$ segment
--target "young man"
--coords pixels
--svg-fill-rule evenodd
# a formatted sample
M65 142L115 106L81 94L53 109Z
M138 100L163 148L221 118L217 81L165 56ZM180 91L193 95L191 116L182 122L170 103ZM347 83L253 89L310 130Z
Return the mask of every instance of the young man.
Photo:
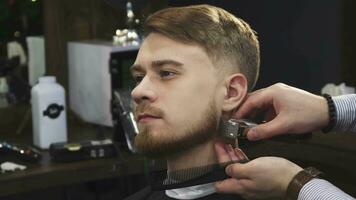
M249 90L253 88L258 76L260 60L259 55L259 45L255 33L247 23L222 9L207 5L194 6L174 8L168 8L157 12L148 18L144 26L146 37L140 49L135 62L131 68L131 72L137 84L132 93L134 104L136 121L140 132L135 139L135 144L140 152L148 156L165 158L167 161L168 177L172 171L218 163L214 148L214 141L219 138L218 127L221 118L229 118L239 106ZM205 199L236 198L236 196L219 194L215 193L214 183L187 188L146 193L140 197L134 195L131 199L194 199L201 198Z

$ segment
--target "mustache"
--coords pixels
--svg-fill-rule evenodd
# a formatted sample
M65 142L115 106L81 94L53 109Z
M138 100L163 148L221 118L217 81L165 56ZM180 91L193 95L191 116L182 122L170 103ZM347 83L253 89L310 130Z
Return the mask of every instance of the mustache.
M151 105L147 102L144 102L139 104L134 107L134 113L136 120L138 115L143 113L154 116L162 118L164 114L164 113L161 109L150 106Z

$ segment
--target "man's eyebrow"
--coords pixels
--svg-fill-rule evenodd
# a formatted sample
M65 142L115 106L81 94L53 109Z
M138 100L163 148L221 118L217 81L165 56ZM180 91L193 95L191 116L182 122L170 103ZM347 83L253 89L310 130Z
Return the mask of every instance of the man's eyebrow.
M162 67L160 66L167 65L174 65L176 67L182 68L180 67L184 64L174 60L158 60L156 61L152 61L152 67L155 68ZM135 64L130 67L130 71L131 73L136 72L140 72L144 71L144 70L140 64Z
M162 60L152 61L152 66L153 68L158 67L160 67L164 65L174 65L176 67L180 67L184 64L177 61L168 59L169 60Z

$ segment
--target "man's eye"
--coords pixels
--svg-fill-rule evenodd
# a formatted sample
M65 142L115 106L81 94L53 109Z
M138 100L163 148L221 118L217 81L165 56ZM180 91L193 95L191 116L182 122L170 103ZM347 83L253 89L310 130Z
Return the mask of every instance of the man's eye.
M175 75L176 73L169 71L160 71L159 73L162 78L169 78Z

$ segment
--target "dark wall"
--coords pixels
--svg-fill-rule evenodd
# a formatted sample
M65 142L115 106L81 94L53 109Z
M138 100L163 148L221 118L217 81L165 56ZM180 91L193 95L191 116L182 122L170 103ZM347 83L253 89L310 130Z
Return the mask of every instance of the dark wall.
M356 1L352 0L343 0L343 7L342 34L342 65L343 67L342 76L346 83L352 86L356 87L356 61L355 57L356 53L356 28L355 24L356 14Z
M339 83L342 81L341 58L341 39L342 1L336 0L291 0L287 1L283 0L263 1L255 0L211 1L194 1L194 4L205 3L218 6L223 8L247 21L258 33L261 46L261 73L256 88L265 87L278 82L282 82L317 93L319 93L321 88L328 82ZM175 1L171 0L170 5L175 6L190 5L192 1Z

